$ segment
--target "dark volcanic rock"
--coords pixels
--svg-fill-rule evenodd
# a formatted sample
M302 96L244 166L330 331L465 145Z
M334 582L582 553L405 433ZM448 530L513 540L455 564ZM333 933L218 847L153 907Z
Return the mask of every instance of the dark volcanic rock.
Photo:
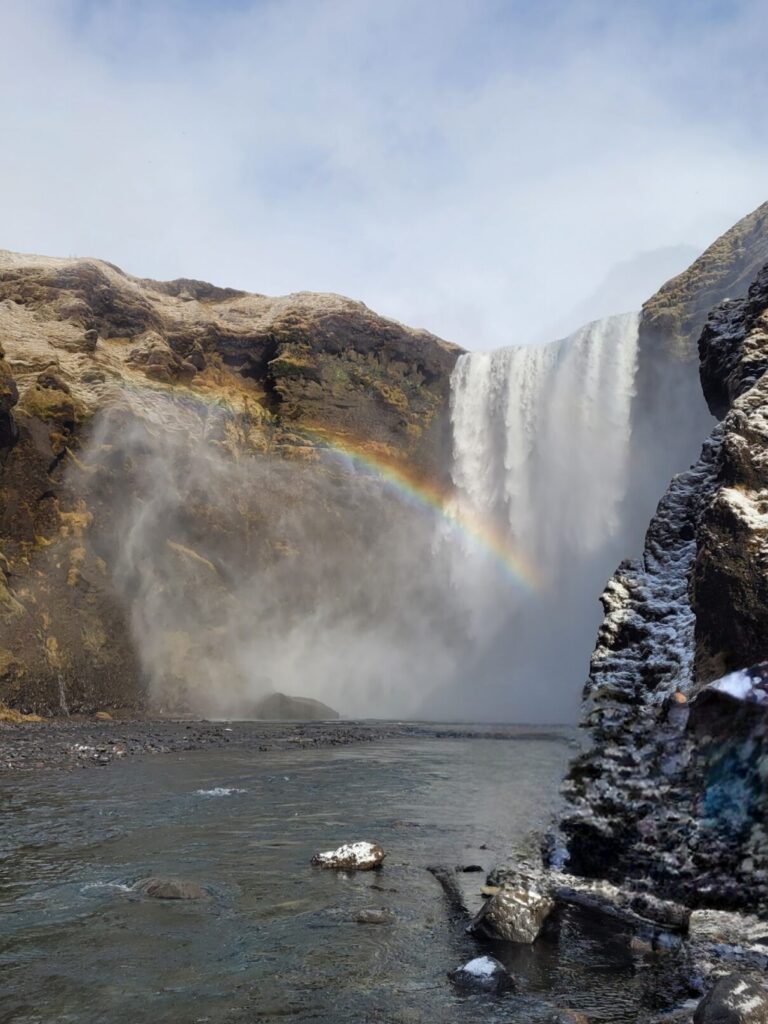
M554 907L554 902L547 893L522 884L506 883L497 894L488 899L471 923L469 930L474 934L487 938L527 944L534 942L539 935L546 920Z
M758 668L751 672L753 699L736 701L726 684L703 688L715 678L768 660L768 386L768 271L762 270L743 301L728 301L712 313L701 339L702 378L711 406L723 419L704 444L699 462L673 480L649 527L642 561L622 564L602 597L605 613L585 690L584 721L594 745L573 763L565 789L570 806L562 823L569 842L571 871L619 880L628 876L651 883L672 898L695 905L768 909L768 809L763 770L768 729Z
M481 956L448 973L448 977L457 988L466 991L486 992L492 994L501 994L515 989L515 982L505 967L495 958L488 956Z
M734 974L720 979L699 1005L694 1016L694 1024L768 1024L768 993L755 979Z
M356 841L345 844L334 850L315 854L311 861L312 865L322 868L336 870L356 870L365 871L377 869L381 866L386 856L385 851L378 844L365 841Z
M643 530L653 512L653 502L672 475L686 469L694 460L711 423L698 379L698 341L712 308L725 300L743 298L758 271L768 259L768 203L764 204L715 241L687 270L667 283L644 304L639 328L636 385L632 409L632 464L630 474L630 490L625 512L639 531Z

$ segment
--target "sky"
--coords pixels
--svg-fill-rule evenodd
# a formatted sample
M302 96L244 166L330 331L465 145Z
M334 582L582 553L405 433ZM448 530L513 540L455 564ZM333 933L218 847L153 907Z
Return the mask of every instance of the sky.
M19 251L104 258L141 277L193 277L272 295L304 290L341 292L383 313L473 349L531 342L577 326L578 318L630 308L744 214L768 198L768 92L768 4L760 0L427 0L32 0L4 0L0 9L0 247Z

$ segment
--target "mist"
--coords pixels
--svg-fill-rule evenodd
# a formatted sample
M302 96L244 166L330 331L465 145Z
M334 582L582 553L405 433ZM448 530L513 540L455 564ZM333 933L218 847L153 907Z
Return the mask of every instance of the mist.
M470 640L464 627L466 616L451 582L450 538L436 534L434 521L390 494L379 479L338 466L329 451L294 460L246 455L234 459L190 417L189 430L174 429L165 409L173 400L158 397L161 426L117 408L102 414L83 458L77 485L98 510L93 543L112 569L113 582L125 607L154 708L217 717L251 718L258 699L272 691L322 700L346 717L429 717L438 692L442 713L449 715Z

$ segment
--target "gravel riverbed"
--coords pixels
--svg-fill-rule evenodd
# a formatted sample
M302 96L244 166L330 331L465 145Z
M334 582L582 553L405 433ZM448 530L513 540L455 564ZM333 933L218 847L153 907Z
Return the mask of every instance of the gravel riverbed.
M458 726L421 723L349 722L282 723L264 722L224 722L141 719L101 721L73 717L18 724L0 723L0 770L73 769L106 765L131 755L169 753L195 750L227 748L266 751L339 746L403 737L446 739L469 738L526 739L532 735L572 742L573 730L566 727L554 728L549 732L522 726Z

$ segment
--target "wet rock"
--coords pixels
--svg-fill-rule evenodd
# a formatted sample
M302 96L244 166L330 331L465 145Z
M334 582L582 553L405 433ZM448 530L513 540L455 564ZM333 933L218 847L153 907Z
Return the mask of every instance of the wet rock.
M357 841L352 843L342 845L335 850L318 853L313 856L311 863L315 866L323 868L339 870L372 870L380 867L386 855L382 847L377 844L364 841Z
M731 974L720 979L700 1003L694 1015L694 1024L766 1024L768 1020L768 994L763 986L751 978L737 974Z
M457 988L466 991L478 991L497 994L512 990L516 987L514 980L505 967L495 958L488 956L481 956L448 973L448 977Z
M386 925L394 923L396 919L394 914L386 909L383 908L379 909L365 909L356 914L354 918L355 922L359 924L372 925Z
M152 877L137 883L137 889L150 898L164 900L204 900L209 898L208 891L196 882L169 878Z
M512 887L502 886L497 894L489 898L473 920L469 928L470 932L491 939L499 939L520 943L532 943L539 935L547 918L554 907L554 901L547 895L532 888Z

